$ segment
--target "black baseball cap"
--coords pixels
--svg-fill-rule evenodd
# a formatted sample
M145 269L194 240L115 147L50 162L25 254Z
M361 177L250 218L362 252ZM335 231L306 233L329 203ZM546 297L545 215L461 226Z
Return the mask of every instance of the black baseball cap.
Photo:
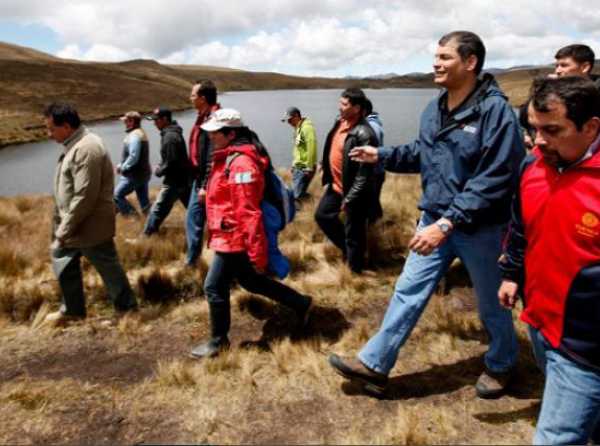
M287 109L284 116L281 120L282 122L286 122L288 120L292 117L298 115L296 116L301 116L301 112L300 111L297 107L292 106L288 108Z
M148 120L156 120L156 119L165 117L170 121L172 117L172 113L170 109L163 107L159 107L155 109L154 108L153 113L144 117Z

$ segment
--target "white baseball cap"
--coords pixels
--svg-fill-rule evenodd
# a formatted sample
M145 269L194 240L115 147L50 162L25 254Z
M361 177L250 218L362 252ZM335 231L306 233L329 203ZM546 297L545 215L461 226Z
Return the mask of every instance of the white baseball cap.
M205 123L201 125L202 129L208 132L217 131L225 127L239 128L244 126L241 117L240 112L234 109L223 108L215 111Z

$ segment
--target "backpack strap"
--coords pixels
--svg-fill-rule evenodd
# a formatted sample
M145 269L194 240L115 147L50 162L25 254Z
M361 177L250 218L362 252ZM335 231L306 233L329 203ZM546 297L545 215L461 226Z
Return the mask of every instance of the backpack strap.
M228 180L230 173L230 167L232 163L238 156L242 155L243 154L239 152L235 152L230 154L229 154L226 159L225 166L225 171L224 169L225 176Z

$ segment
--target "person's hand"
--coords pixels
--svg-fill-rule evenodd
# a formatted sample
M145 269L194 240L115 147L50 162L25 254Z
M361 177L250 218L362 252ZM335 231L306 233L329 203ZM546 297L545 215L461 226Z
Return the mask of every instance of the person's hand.
M117 165L115 169L115 170L117 174L121 174L121 169L120 165Z
M430 254L445 241L448 235L443 232L438 225L435 223L425 227L416 233L410 241L408 247L419 255L426 256Z
M367 163L376 163L378 160L378 152L377 148L370 146L362 146L354 148L350 151L349 156L352 161L355 161Z
M203 204L205 202L206 196L206 190L203 188L202 188L198 190L198 200L200 204Z
M502 306L507 309L513 309L516 303L517 297L518 285L516 282L509 280L503 280L500 286L498 291L498 295L499 301Z

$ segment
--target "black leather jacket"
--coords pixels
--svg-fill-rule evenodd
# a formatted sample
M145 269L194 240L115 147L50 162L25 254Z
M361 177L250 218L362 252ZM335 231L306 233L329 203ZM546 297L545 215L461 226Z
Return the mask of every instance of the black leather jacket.
M365 146L378 146L377 138L371 127L366 120L361 119L348 133L344 143L344 150L342 172L342 177L344 202L347 206L356 210L363 206L368 212L369 220L374 221L382 215L374 174L375 164L357 162L350 160L349 153L354 147ZM323 185L330 185L333 181L329 159L332 139L340 123L338 119L327 136L324 147L322 162L323 174L322 181Z

